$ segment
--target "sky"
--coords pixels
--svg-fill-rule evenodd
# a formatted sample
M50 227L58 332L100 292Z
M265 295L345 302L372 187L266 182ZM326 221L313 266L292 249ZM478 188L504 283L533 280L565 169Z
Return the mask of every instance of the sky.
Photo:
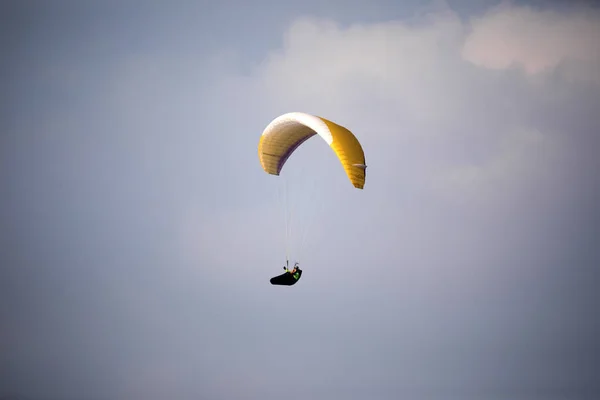
M600 397L600 321L598 290L600 279L600 58L600 8L595 1L344 1L96 2L54 1L2 1L0 16L0 86L0 399L55 400L252 399L478 399L594 399ZM350 129L362 142L368 167L364 191L353 188L326 142L313 137L291 156L279 177L266 174L258 163L257 142L264 128L276 117L292 110L322 116ZM287 252L305 271L294 287L271 287L268 279L282 272ZM291 214L288 237L285 213Z

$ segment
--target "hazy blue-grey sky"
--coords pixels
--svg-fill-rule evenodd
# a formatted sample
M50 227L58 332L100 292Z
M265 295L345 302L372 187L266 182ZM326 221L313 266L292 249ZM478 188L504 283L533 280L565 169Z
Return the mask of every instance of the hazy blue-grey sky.
M0 11L1 71L0 112L0 398L41 400L232 399L589 399L600 398L600 315L599 311L600 229L600 8L587 2L409 1L159 2L3 1ZM259 136L272 119L291 110L324 116L351 129L363 143L368 166L365 190L354 190L330 149L316 137L291 156L280 178L265 174L256 155ZM293 257L301 257L303 279L292 288L270 286L269 279L280 272L285 259L285 226L282 202L285 181L292 196Z

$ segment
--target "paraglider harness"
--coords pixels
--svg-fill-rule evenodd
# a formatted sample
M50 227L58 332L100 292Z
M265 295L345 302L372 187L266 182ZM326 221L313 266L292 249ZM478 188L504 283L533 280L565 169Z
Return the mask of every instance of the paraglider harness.
M276 285L292 286L299 280L302 274L302 270L298 266L297 261L294 266L297 272L292 273L293 269L292 270L288 269L288 262L286 262L287 265L283 267L285 273L276 277L270 279L271 284Z

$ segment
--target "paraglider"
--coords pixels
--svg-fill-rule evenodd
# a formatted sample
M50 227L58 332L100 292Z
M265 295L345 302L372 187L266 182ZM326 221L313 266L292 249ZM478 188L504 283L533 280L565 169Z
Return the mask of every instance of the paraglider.
M363 189L365 184L366 176L366 165L364 151L358 139L346 128L324 118L300 112L291 112L275 118L264 130L260 138L258 146L258 154L261 165L264 171L271 175L279 176L289 157L306 141L315 135L320 137L334 152L354 188ZM300 278L302 272L296 263L293 270L289 270L284 266L285 273L271 279L271 284L278 285L293 286ZM286 243L286 266L289 261Z

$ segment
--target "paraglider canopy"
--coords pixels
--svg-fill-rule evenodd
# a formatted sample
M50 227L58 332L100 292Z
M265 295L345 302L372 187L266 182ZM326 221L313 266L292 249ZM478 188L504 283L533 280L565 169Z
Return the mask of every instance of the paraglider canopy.
M261 165L266 172L273 175L279 175L289 156L304 142L315 135L320 136L333 150L343 167L352 184L359 189L363 189L366 177L366 165L364 153L361 145L355 136L346 128L324 118L300 112L292 112L280 116L273 120L264 130L258 145L258 153Z

